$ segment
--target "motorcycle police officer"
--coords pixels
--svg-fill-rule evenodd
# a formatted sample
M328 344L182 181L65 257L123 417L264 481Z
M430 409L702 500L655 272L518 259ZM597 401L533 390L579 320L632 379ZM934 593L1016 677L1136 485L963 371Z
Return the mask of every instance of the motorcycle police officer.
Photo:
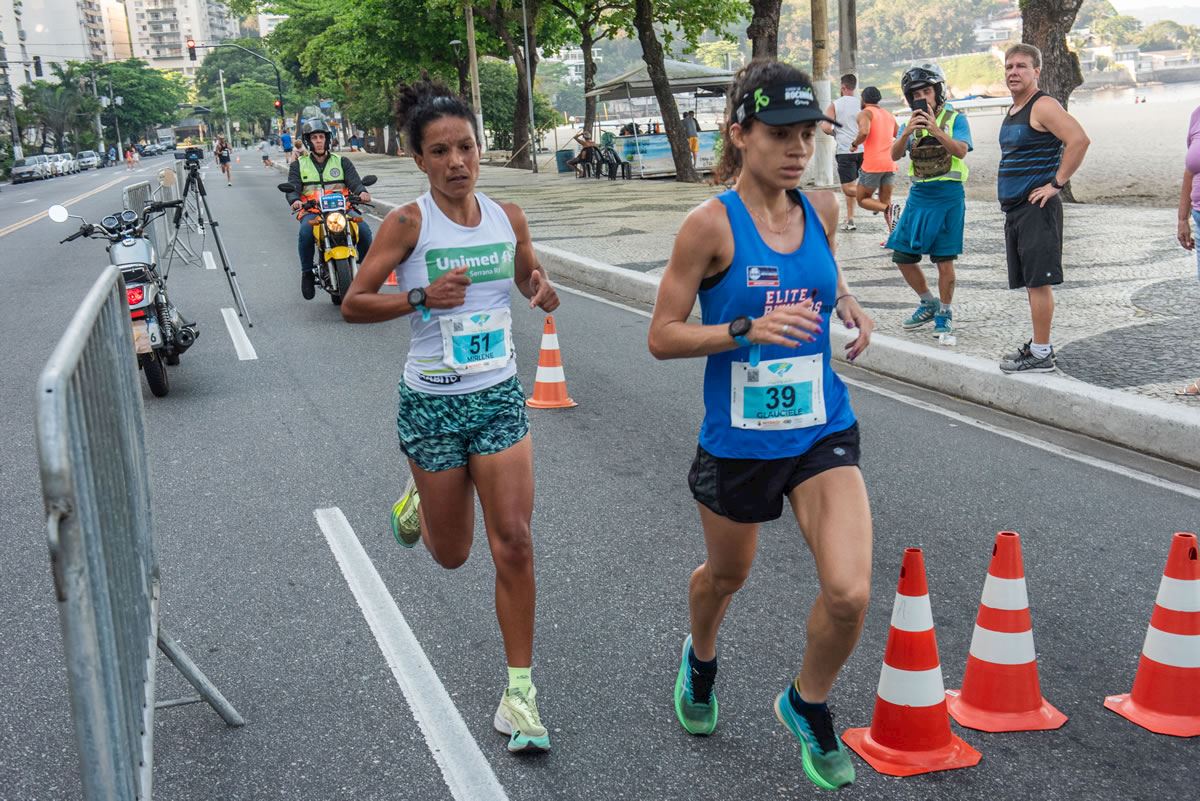
M338 191L356 194L365 202L370 202L370 196L350 159L330 152L332 133L323 119L305 124L301 135L309 153L292 162L289 169L288 182L301 189L299 193L290 192L285 196L300 220L299 237L299 254L302 278L301 288L303 297L308 300L315 296L315 277L313 267L316 245L311 223L316 215L301 210L308 200L317 200L323 192ZM358 224L358 247L360 260L365 258L372 240L372 233L368 224L363 221Z

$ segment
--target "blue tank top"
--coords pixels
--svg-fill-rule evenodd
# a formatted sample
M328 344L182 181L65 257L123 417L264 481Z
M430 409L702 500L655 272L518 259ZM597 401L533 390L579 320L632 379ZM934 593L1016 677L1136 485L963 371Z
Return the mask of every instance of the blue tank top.
M1034 104L1046 93L1039 91L1015 114L1006 114L1000 129L999 138L1002 154L998 170L997 194L1002 207L1007 210L1015 207L1026 201L1031 190L1050 182L1055 176L1060 165L1064 145L1053 133L1035 130L1029 121Z
M818 213L800 192L791 193L805 214L805 233L800 248L788 254L779 253L764 243L738 193L729 189L716 197L726 208L734 239L734 255L730 267L710 286L702 286L699 295L703 323L726 325L739 316L759 317L782 305L796 305L812 299L822 317L822 334L813 342L802 342L796 349L778 345L761 345L759 366L750 367L750 347L708 355L704 379L705 416L699 436L700 446L719 458L774 459L804 455L819 439L849 428L856 422L845 386L831 368L830 318L836 301L837 267ZM807 379L788 384L795 377Z

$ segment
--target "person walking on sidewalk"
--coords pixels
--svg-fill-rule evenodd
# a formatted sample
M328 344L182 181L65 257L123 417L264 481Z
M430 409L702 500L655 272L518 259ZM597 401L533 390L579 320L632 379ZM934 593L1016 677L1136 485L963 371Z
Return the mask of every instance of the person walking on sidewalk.
M835 158L839 181L846 203L846 219L839 229L845 233L857 230L854 220L854 213L857 202L857 181L863 162L862 144L853 145L858 133L857 119L863 108L861 100L856 96L857 78L852 73L841 76L841 95L826 108L825 115L835 120L837 124L821 122L821 127L825 134L835 137Z
M684 640L674 691L675 714L687 733L709 735L717 725L717 632L734 595L746 579L754 559L760 524L780 517L787 498L815 562L820 585L808 622L807 645L799 675L774 701L775 715L799 741L804 772L818 786L831 790L854 781L854 766L834 729L827 701L832 685L860 636L870 589L872 528L867 492L859 467L859 432L846 387L832 369L830 331L834 314L860 334L846 349L852 361L867 348L874 324L849 290L833 254L839 214L837 198L830 192L800 193L797 188L814 149L817 122L831 122L816 101L810 77L793 66L757 58L737 73L728 94L729 115L715 180L735 186L692 210L680 229L659 288L648 340L650 352L658 359L708 357L704 377L705 415L688 481L698 505L708 559L692 573L689 587L690 635ZM698 295L703 315L700 324L688 319Z
M1182 247L1195 253L1197 264L1197 277L1200 281L1200 250L1196 246L1196 236L1200 234L1200 179L1196 178L1200 175L1200 106L1191 115L1187 137L1187 149L1179 205L1177 238ZM1174 393L1178 396L1196 399L1200 397L1200 377ZM1196 234L1191 230L1194 222Z
M689 149L694 166L696 165L699 148L699 135L700 129L694 111L685 111L682 120L687 138Z
M892 114L879 106L881 94L878 88L869 85L862 92L862 109L857 116L858 134L852 139L851 149L863 146L863 164L858 180L857 200L860 207L875 212L883 212L889 235L895 225L895 217L899 210L891 201L897 165L891 155L891 148L897 133L897 122ZM879 198L873 197L878 190Z
M1009 288L1026 288L1031 312L1033 338L1001 360L1000 369L1005 372L1052 372L1055 368L1055 356L1050 335L1055 304L1052 286L1063 283L1062 254L1063 209L1059 193L1083 161L1090 142L1079 122L1056 100L1038 89L1042 60L1039 48L1022 42L1008 48L1005 57L1005 76L1013 103L1000 128L1001 159L998 171L998 197L1005 216L1005 234Z
M349 322L379 322L409 315L412 336L399 390L397 429L401 449L408 459L411 477L392 511L392 532L400 544L412 548L421 539L437 563L452 570L464 564L472 547L476 494L483 509L485 530L496 572L495 603L508 664L508 683L492 723L509 737L508 750L548 750L551 742L540 717L531 676L535 599L531 521L534 502L533 452L523 390L516 376L510 293L514 286L536 307L550 313L560 304L554 288L538 263L524 212L512 203L498 203L475 190L479 172L479 133L470 105L427 76L402 90L397 109L416 165L428 176L429 190L418 199L388 214L340 309ZM394 268L403 294L380 294L379 289Z
M955 260L962 254L966 209L964 185L969 172L964 157L974 148L967 117L947 106L945 79L941 70L933 63L907 69L901 79L902 92L913 113L892 145L891 156L897 159L909 154L908 174L912 183L904 209L887 243L894 261L908 284L921 298L918 307L903 323L904 330L914 330L934 321L934 336L952 333ZM939 297L931 293L919 263L923 255L928 255L937 267Z

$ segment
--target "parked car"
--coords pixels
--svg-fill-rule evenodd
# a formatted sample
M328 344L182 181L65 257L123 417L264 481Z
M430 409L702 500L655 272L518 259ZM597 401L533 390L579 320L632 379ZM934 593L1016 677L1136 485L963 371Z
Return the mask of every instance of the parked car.
M49 154L49 158L57 165L57 170L56 175L67 175L72 174L77 171L74 159L70 154L62 153L57 153L53 154Z
M43 155L34 155L14 161L12 171L12 182L16 184L34 180L43 180L52 176L52 169L47 156Z
M72 153L67 152L58 154L61 159L65 162L66 167L66 171L70 174L78 173L80 170L78 163Z
M144 146L143 155L148 156L158 155L163 151L160 145L155 143L151 143Z
M99 154L91 150L86 150L76 154L75 159L80 170L87 170L93 168L99 168L101 165L101 160Z

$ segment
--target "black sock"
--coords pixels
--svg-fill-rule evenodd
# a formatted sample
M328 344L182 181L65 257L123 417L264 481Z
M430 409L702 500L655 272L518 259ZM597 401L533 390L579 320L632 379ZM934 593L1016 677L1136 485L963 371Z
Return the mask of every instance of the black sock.
M825 702L811 703L804 700L801 696L793 683L788 692L788 699L793 709L807 720L820 747L826 754L837 749L837 738L832 726L832 717Z
M712 689L717 673L717 657L709 661L702 661L697 658L693 649L689 649L688 660L690 669L693 694L693 700L698 703L710 703Z

